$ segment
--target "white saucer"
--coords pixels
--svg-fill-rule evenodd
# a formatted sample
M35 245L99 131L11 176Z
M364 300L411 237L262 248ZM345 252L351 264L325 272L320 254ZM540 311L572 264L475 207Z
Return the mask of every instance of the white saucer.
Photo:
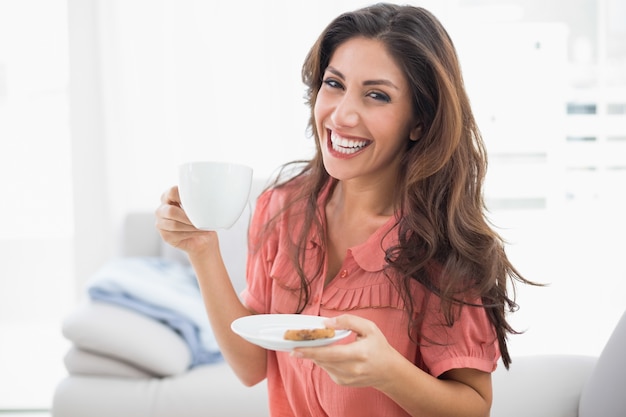
M314 347L328 345L346 337L352 332L349 330L336 330L334 337L330 338L302 341L285 340L283 337L286 330L293 329L303 329L324 328L324 317L307 315L291 314L260 314L240 318L232 322L231 329L237 334L250 342L270 350L281 351L290 351L297 347Z

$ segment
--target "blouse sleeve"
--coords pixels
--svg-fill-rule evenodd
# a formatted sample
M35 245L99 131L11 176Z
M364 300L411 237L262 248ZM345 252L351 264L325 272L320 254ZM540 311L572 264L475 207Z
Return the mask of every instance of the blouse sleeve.
M422 332L420 351L423 364L432 375L437 377L449 370L461 368L470 368L492 373L496 368L500 353L497 336L484 308L466 305L462 306L452 326L447 325L441 311L441 301L439 297L431 293L426 298L424 305L425 311Z

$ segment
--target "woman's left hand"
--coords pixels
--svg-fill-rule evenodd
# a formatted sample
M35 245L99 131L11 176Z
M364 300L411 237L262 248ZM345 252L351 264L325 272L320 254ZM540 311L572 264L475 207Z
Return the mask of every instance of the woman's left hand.
M375 386L383 384L385 379L389 374L390 361L400 354L391 347L383 334L374 322L357 316L347 314L330 319L325 322L328 327L338 329L348 329L356 333L356 339L353 343L331 345L322 347L306 348L297 348L291 353L295 357L311 360L317 365L324 369L336 383L340 385L356 387Z

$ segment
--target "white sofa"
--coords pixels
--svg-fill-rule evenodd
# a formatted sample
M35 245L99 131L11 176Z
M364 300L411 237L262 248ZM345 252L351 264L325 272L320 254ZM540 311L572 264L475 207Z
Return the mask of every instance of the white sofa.
M105 303L93 301L85 295L83 303L63 321L63 335L73 343L64 360L69 375L58 384L53 397L52 413L53 417L156 417L269 416L265 381L253 387L244 387L224 361L190 368L190 351L179 336L165 325L128 309ZM159 257L183 263L187 262L185 254L163 243L155 228L154 213L140 212L127 215L123 228L120 256L136 258ZM251 207L231 229L219 232L223 255L235 288L240 291L245 284L246 234ZM251 195L257 195L264 185L262 181L254 181Z
M268 416L265 382L249 389L242 385L224 362L188 369L190 354L178 336L162 324L119 307L87 301L64 321L63 332L73 344L65 359L69 375L55 389L52 413L54 417L149 417ZM599 358L565 355L515 357L510 372L500 366L494 374L494 401L491 417L626 417L626 312ZM123 248L125 256L159 256L181 259L181 254L164 245L155 231L153 213L135 213L128 216ZM223 255L236 288L241 290L244 284L245 242L248 213L231 230L220 233Z

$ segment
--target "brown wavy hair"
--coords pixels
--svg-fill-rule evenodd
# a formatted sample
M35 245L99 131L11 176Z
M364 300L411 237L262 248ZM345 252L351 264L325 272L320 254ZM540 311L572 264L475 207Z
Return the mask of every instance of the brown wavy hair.
M410 295L411 281L416 280L441 298L447 324L452 325L460 307L468 304L484 307L496 331L504 365L508 368L511 361L507 346L507 333L517 333L506 320L506 313L518 309L513 296L516 281L533 284L518 273L505 255L503 239L491 228L485 216L482 186L487 166L486 150L474 118L464 86L456 51L448 34L439 21L429 12L423 8L382 3L340 15L327 26L308 53L302 68L302 79L307 88L306 100L311 110L309 129L315 140L317 151L311 160L293 162L285 165L273 186L286 187L294 183L292 203L305 201L304 223L300 235L294 238L294 263L301 279L299 313L308 302L310 273L308 279L302 268L306 242L312 229L326 243L326 234L319 220L318 196L324 188L336 184L324 168L313 111L324 73L333 53L340 44L354 37L364 37L381 41L403 71L411 88L414 116L421 125L421 137L416 141L407 140L397 182L399 240L397 245L386 249L388 268L395 270L401 281L398 285L413 329L419 320ZM319 265L316 274L321 274L324 265ZM480 303L469 303L470 298Z

